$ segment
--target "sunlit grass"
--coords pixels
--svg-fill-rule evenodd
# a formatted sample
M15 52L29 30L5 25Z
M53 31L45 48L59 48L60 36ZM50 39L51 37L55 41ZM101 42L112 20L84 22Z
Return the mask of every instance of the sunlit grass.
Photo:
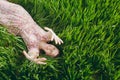
M56 46L60 49L60 54L57 58L53 58L47 57L48 59L48 64L46 65L38 65L31 62L25 59L22 53L22 50L26 49L26 47L23 41L20 37L15 37L15 36L8 33L7 33L6 29L0 27L0 79L3 80L37 80L119 80L120 78L120 53L119 55L120 49L120 1L118 0L63 0L15 0L12 2L15 2L23 6L31 15L36 22L42 27L46 26L50 27L62 38L64 42L65 43L60 46Z

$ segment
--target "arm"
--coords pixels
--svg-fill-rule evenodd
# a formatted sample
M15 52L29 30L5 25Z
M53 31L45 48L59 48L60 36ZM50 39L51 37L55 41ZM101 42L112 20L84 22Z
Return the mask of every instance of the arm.
M27 59L28 59L38 64L45 64L45 62L43 62L47 59L45 58L38 58L39 54L39 50L41 50L41 49L45 51L47 55L53 56L53 57L57 56L58 52L59 53L58 49L54 46L47 43L48 41L52 41L54 40L56 44L60 44L64 42L52 31L53 30L45 27L45 30L41 28L41 27L37 25L35 21L34 21L30 15L24 8L19 5L12 3L9 2L5 0L0 0L0 24L6 27L7 27L7 28L9 32L14 34L17 35L21 36L26 44L26 45L28 49L28 53L25 51L23 51L23 52ZM44 31L47 30L48 32Z

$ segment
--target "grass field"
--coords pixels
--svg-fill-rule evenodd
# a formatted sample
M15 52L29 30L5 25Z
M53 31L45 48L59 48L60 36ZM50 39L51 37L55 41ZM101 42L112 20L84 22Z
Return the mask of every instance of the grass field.
M0 27L0 80L120 80L120 0L14 0L13 2L17 3L23 6L31 15L36 22L42 27L47 26L51 28L63 39L64 43L65 44L59 45L61 46L55 45L59 48L60 52L60 55L56 58L51 58L46 56L44 56L48 58L48 64L46 65L38 65L33 63L29 61L23 56L22 51L22 50L26 49L26 47L23 41L20 37L16 37L8 33L6 29L2 27Z

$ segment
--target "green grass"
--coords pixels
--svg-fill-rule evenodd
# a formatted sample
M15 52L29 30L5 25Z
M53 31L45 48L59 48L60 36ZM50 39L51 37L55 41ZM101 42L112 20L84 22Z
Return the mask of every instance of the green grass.
M22 50L26 49L26 47L23 41L20 37L16 37L13 35L9 34L5 28L1 27L0 28L0 80L120 80L120 1L118 0L14 0L13 2L17 3L23 6L31 15L36 22L42 27L46 26L50 27L63 39L64 43L60 46L57 45L60 51L60 55L56 58L52 58L48 57L48 64L46 65L38 65L33 63L29 61L23 56L22 51Z

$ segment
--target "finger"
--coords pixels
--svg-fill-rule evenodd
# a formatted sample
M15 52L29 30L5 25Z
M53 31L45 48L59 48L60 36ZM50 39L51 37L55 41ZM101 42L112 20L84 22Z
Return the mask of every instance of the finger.
M60 38L59 41L59 45L63 44L63 42Z
M58 42L56 38L54 38L55 42L56 45Z
M60 44L59 45L63 42L60 41L62 41L57 35L55 39L56 44Z
M43 64L43 65L47 64L47 63L39 61L39 62L36 63L39 64Z
M46 62L44 62L48 59L44 58L37 58L39 59L35 59L34 62L38 64L46 64Z
M52 34L51 41L55 40L54 39L54 36Z
M57 40L60 42L58 42L60 46L61 44L61 39Z
M58 44L61 45L61 41L59 41Z
M61 43L61 39L59 38L57 39L59 46Z
M55 45L56 44L58 43L56 36L54 36Z
M61 40L58 36L58 39L59 45L63 43L62 38Z
M38 58L34 60L35 62L42 61L46 61L48 59L44 58Z

